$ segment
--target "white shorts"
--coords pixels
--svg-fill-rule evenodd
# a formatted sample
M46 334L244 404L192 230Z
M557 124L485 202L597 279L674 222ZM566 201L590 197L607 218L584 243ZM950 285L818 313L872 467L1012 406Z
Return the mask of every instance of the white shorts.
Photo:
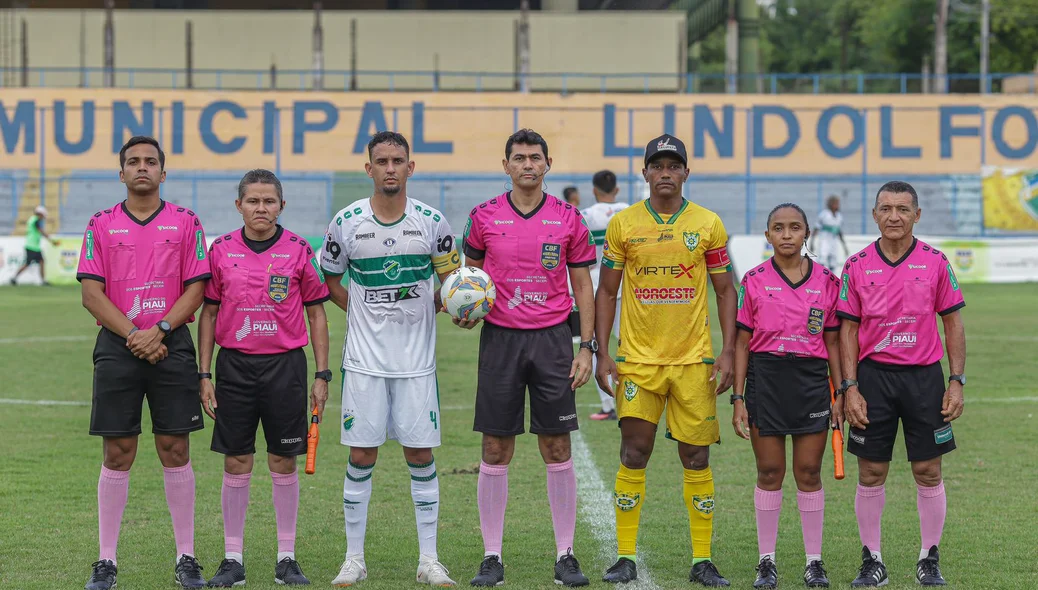
M342 421L340 441L342 445L364 448L375 448L385 443L388 437L396 440L405 447L422 449L440 447L440 415L436 373L418 377L400 378L379 377L345 370L342 391Z

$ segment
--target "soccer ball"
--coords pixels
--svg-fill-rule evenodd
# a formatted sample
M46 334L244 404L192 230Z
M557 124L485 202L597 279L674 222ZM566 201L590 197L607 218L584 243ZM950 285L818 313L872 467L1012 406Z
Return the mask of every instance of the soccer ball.
M477 320L483 318L490 312L494 305L496 297L496 288L493 281L488 274L479 268L471 267L461 267L454 271L443 281L440 293L442 302L448 313L454 318L468 320Z

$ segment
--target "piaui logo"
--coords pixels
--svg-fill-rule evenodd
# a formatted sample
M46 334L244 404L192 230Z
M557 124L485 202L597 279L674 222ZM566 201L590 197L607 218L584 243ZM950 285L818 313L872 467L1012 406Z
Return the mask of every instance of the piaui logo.
M250 334L252 330L252 326L250 316L246 316L243 324L241 328L235 332L236 341L240 341Z
M126 312L126 317L132 321L140 314L142 310L141 299L140 295L136 295L134 299L133 303L130 309Z

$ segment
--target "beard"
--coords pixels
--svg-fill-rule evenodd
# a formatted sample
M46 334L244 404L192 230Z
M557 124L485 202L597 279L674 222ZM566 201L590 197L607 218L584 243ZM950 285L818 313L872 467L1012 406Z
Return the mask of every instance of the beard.
M388 186L384 186L381 190L382 194L389 196L394 196L398 194L402 191L402 185L398 184L396 185Z

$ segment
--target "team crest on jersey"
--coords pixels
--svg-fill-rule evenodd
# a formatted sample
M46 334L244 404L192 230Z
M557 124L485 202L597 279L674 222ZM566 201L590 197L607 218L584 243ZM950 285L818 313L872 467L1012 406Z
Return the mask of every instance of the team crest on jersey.
M546 243L542 244L541 259L542 267L550 271L558 267L561 259L561 245L557 244Z
M700 241L700 236L699 232L683 232L683 237L684 243L690 252L694 252Z
M705 496L695 496L694 494L692 501L694 508L698 511L704 514L710 514L713 512L715 503L713 495Z
M633 401L638 391L638 386L634 382L627 380L629 381L625 381L624 390L624 396L627 401Z
M625 512L634 509L640 503L640 494L634 494L620 493L614 491L614 501L617 508Z
M807 325L808 333L812 335L816 335L822 332L824 321L824 311L821 309L812 307L809 311L809 315Z
M289 292L289 276L270 275L268 282L268 296L276 303L280 303L287 299Z

